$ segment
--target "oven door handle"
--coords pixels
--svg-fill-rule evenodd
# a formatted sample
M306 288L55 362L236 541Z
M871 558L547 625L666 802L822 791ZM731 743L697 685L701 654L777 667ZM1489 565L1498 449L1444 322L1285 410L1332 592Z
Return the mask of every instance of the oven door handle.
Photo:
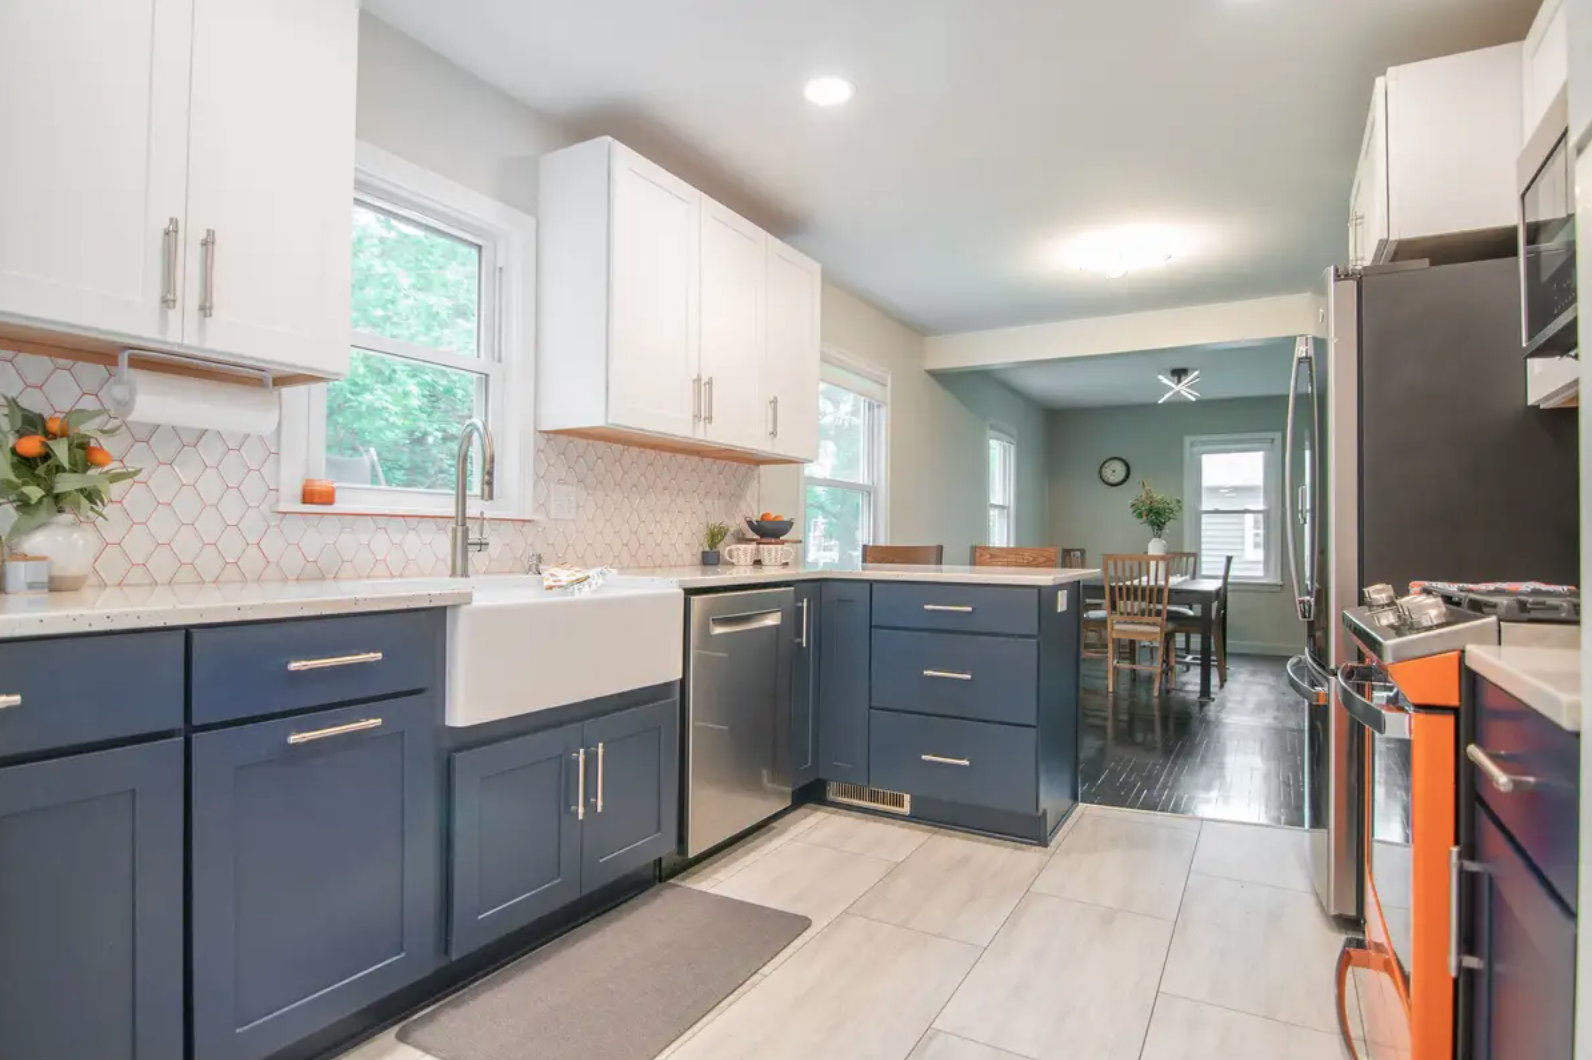
M1305 654L1289 658L1285 670L1287 678L1295 693L1312 706L1324 706L1329 701L1331 676L1320 672Z
M1350 716L1376 734L1387 738L1405 740L1410 739L1410 715L1408 711L1375 703L1361 696L1352 685L1357 681L1374 681L1377 673L1375 668L1357 664L1348 664L1339 668L1336 679L1339 701Z

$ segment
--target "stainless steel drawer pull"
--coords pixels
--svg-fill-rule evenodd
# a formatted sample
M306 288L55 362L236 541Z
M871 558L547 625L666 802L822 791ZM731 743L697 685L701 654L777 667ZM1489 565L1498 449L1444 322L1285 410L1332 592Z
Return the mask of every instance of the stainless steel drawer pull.
M578 821L583 821L585 816L585 751L583 747L573 755L577 760L577 795L574 808Z
M209 318L213 316L215 305L215 277L216 233L214 229L207 229L205 235L200 242L202 258L202 283L199 310L202 317Z
M605 749L603 741L597 745L597 786L596 807L597 813L602 814L604 806L604 753Z
M1475 744L1471 744L1466 747L1466 756L1477 765L1493 786L1500 792L1511 793L1520 788L1535 787L1539 781L1535 777L1512 774L1506 771L1488 754Z
M0 709L6 709L21 706L23 701L22 694L0 694Z
M380 728L384 723L383 718L370 718L328 728L299 733L291 733L287 739L288 745L298 745L347 734Z
M936 612L971 613L974 611L974 607L970 605L951 605L926 604L922 607L925 611Z
M306 660L298 660L288 663L287 668L290 672L301 672L380 662L384 657L383 652L367 652L348 655Z
M920 756L922 761L930 763L963 767L967 767L971 765L970 759L964 758L954 758L941 756L930 754L924 754Z
M168 309L176 308L178 299L176 288L177 281L180 234L179 218L171 217L162 234L164 243L162 290L162 305Z
M932 678L949 679L961 681L971 681L973 677L972 673L934 670L922 670L923 676Z

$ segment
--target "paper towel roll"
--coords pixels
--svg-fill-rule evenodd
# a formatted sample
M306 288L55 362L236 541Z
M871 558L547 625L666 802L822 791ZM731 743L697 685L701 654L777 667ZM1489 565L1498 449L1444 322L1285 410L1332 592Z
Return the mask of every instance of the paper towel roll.
M253 434L269 434L276 429L281 411L278 392L259 385L229 384L133 369L124 377L118 372L101 393L109 411L118 418L135 422Z

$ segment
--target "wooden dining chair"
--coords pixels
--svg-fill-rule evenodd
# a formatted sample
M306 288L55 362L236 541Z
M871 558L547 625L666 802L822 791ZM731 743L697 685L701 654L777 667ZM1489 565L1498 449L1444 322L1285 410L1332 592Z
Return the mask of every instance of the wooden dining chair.
M1225 686L1227 671L1226 648L1226 624L1230 577L1234 556L1228 555L1224 559L1221 583L1212 611L1213 647L1216 661L1219 684ZM1184 653L1192 660L1192 654L1189 650L1189 637L1202 631L1200 617L1191 608L1172 608L1168 626L1168 640L1180 633L1184 636ZM1180 610L1188 613L1179 615Z
M1164 554L1170 568L1169 574L1173 585L1184 579L1198 577L1199 555L1194 552L1170 552ZM1184 605L1172 604L1168 606L1168 615L1171 620L1197 617L1197 610ZM1191 650L1189 635L1185 632L1183 638L1183 652L1186 657ZM1175 661L1187 662L1187 658L1180 658Z
M943 565L944 545L863 545L862 560L864 564L909 565Z
M1108 651L1108 694L1115 691L1115 673L1118 668L1154 672L1154 695L1159 698L1167 661L1168 619L1167 611L1170 589L1170 567L1165 556L1126 554L1108 554L1103 557ZM1150 666L1140 664L1135 650L1132 663L1119 661L1117 649L1119 642L1126 642L1133 648L1148 644L1155 662Z
M1062 548L1061 553L1061 566L1065 568L1087 568L1086 550L1079 548Z
M976 545L971 548L971 564L976 567L992 566L1038 568L1056 568L1060 565L1058 548L1052 547L1003 547Z

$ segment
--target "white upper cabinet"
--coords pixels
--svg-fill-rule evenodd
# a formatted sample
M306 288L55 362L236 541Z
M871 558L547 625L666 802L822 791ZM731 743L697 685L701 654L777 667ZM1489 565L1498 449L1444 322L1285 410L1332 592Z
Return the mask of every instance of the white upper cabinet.
M336 376L346 371L358 4L356 0L27 0L0 4L0 142L12 163L0 168L0 327L45 329L61 347L139 345L190 353L218 362L264 365L286 376Z
M1514 43L1392 68L1376 85L1350 211L1351 253L1362 264L1399 259L1401 243L1488 229L1514 228L1517 218L1515 161L1521 144L1521 44ZM1416 243L1410 252L1425 257L1429 248Z
M780 405L782 422L802 425L810 413L816 435L818 352L817 269L808 261L798 297L783 262L770 255L775 242L764 231L614 140L603 137L549 154L541 160L538 227L538 428L588 438L759 463L793 462L813 458L817 440L786 443L776 431L774 408Z
M7 160L0 168L0 315L48 325L61 320L89 330L179 341L182 317L172 310L182 278L181 238L185 210L189 40L193 0L10 0L0 5L0 148Z
M232 358L283 364L330 376L345 375L349 365L351 219L354 167L358 10L355 0L194 0L192 88L189 144L188 225L183 235L189 267L185 287L185 343Z
M1528 143L1559 91L1566 86L1569 74L1568 15L1564 0L1544 0L1522 47L1522 146Z
M710 440L745 449L768 449L770 440L762 397L767 238L765 232L714 201L704 198L701 229L700 348L700 371L703 381L703 436Z
M771 237L767 242L766 344L763 370L764 392L768 406L768 448L777 454L805 462L818 458L818 401L821 338L820 334L821 270L817 263Z

